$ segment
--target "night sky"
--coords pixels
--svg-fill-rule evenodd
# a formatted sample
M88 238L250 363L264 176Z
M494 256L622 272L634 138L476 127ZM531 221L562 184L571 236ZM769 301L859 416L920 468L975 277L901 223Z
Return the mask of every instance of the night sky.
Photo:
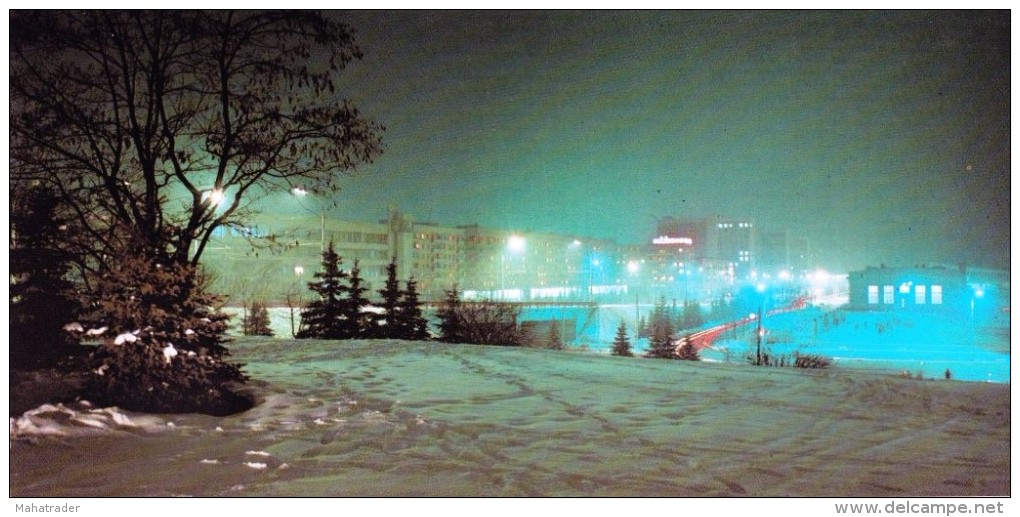
M365 56L346 71L348 95L366 115L386 126L384 155L344 182L333 217L380 220L391 202L417 220L452 225L475 223L501 228L614 238L621 243L649 242L658 217L751 217L762 228L785 228L809 238L819 255L819 265L839 272L875 264L906 265L935 262L1008 268L1010 199L1010 12L685 12L681 11L589 12L356 11L333 14L350 22Z

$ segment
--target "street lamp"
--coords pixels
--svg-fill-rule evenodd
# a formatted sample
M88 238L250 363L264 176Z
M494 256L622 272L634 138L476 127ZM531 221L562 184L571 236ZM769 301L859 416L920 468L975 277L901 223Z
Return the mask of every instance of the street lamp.
M213 207L217 207L225 201L226 197L222 189L216 188L202 191L201 198L202 202L207 204Z
M506 296L506 272L507 252L516 254L524 251L526 247L526 240L521 236L514 234L509 237L505 248L501 254L501 271L500 294L501 299L505 300Z
M984 294L984 289L980 287L975 287L970 302L970 321L973 326L975 319L975 309L976 299L983 298L985 293Z
M756 334L756 366L762 366L762 357L761 350L762 340L765 330L763 327L763 311L765 300L765 285L762 283L758 283L756 287L757 292L761 295L756 321L757 325Z
M320 208L319 212L320 220L320 252L325 252L325 209L320 203ZM301 199L308 195L308 191L300 187L294 187L290 192L300 200ZM312 211L306 207L299 201L299 205L309 211Z

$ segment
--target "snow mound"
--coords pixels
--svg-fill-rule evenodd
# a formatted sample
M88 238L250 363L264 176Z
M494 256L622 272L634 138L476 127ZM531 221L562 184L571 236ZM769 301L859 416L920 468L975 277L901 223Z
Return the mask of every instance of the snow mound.
M17 417L10 418L10 440L31 440L46 437L57 437L62 438L126 432L133 433L143 433L154 432L167 429L166 424L159 418L151 415L129 414L115 407L93 408L87 403L79 403L70 407L63 404L44 404Z

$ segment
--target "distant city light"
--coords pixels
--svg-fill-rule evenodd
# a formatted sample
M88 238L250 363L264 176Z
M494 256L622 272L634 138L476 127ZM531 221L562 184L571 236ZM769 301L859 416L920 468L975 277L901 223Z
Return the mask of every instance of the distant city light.
M676 237L660 236L653 239L653 244L659 245L680 244L693 245L693 239L684 237Z
M638 272L640 268L639 262L635 261L629 261L627 265L627 268L629 272L633 274Z

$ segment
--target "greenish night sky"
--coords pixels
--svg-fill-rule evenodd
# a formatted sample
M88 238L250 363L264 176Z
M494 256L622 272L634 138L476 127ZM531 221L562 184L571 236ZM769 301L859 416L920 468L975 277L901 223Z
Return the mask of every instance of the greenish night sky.
M344 183L334 216L372 220L382 218L390 202L418 220L614 238L621 243L648 242L658 217L749 217L761 227L787 228L810 239L823 267L841 271L879 264L966 263L1003 268L1009 267L1010 167L1010 15L1008 11L957 12L547 11L356 11L335 14L350 22L365 56L348 69L348 96L368 115L386 126L384 155Z

